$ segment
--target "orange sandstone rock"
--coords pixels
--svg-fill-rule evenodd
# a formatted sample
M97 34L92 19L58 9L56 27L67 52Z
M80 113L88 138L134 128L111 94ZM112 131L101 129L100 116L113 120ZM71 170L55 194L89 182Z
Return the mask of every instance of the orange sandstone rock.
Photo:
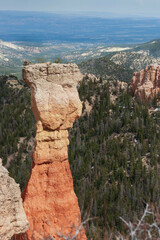
M147 67L139 72L135 72L133 75L132 81L131 82L130 89L133 93L135 97L142 100L143 101L148 101L149 99L153 99L159 92L160 94L160 66L156 65L150 65L147 69Z
M67 147L69 143L68 136L68 130L73 124L74 120L78 118L81 114L82 109L82 105L77 92L76 86L79 80L81 80L82 76L76 64L54 64L44 63L25 66L23 70L23 78L31 88L32 104L33 111L37 122L36 125L36 143L33 155L33 163L30 178L22 194L24 207L30 226L29 230L23 235L16 236L16 239L22 239L35 240L44 239L45 237L52 236L55 240L64 239L59 235L70 236L74 236L77 229L81 223L81 216L77 198L74 192L72 178L68 158L68 151ZM82 227L76 239L83 240L87 239L83 227Z

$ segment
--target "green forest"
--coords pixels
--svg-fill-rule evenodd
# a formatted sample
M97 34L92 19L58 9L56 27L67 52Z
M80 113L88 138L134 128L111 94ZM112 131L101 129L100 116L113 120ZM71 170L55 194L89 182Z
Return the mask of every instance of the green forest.
M124 225L119 217L121 216L127 220L134 221L143 211L146 203L154 204L155 209L153 210L158 212L160 192L160 178L159 174L160 152L160 111L150 115L148 111L149 105L135 101L128 91L121 93L115 104L110 103L109 83L86 82L85 78L81 83L79 90L81 100L87 100L91 103L93 94L94 96L93 108L89 115L87 113L76 122L70 132L69 158L74 181L75 189L84 218L87 216L97 217L89 227L87 235L95 239L103 239L105 232L114 231L125 231ZM153 104L156 108L157 99L154 99Z
M83 103L83 115L74 123L74 127L69 132L70 143L69 148L69 159L74 183L74 187L79 203L82 215L82 219L93 218L93 220L89 221L86 227L88 239L92 239L99 240L104 239L106 233L115 235L120 231L123 235L127 234L127 230L120 217L132 222L143 213L146 203L149 203L156 214L159 211L160 187L160 111L148 111L157 107L158 98L152 102L144 103L138 101L130 94L128 89L120 93L116 101L113 103L110 97L110 85L109 80L91 81L85 77L78 87L80 98ZM21 89L11 87L7 82L8 77L2 76L0 79L0 105L1 109L0 116L0 156L3 160L3 164L7 166L11 176L20 184L21 189L23 189L28 179L32 160L31 155L33 150L34 140L32 146L27 143L36 136L34 127L35 121L32 112L30 100L30 90L25 84L20 81ZM92 109L89 114L85 110L85 103L86 99L90 103ZM8 164L8 158L13 155L13 159ZM115 87L118 82L114 81Z
M35 137L35 131L34 127L35 121L32 111L31 106L30 93L30 89L20 81L18 82L19 86L22 86L22 89L14 88L7 83L6 83L8 79L12 79L11 77L3 76L0 79L0 109L1 107L0 116L0 156L3 160L3 165L7 165L7 160L9 156L13 156L13 160L10 163L8 167L10 174L20 185L21 189L23 188L29 176L30 172L30 168L32 160L31 156L33 148L28 146L28 142L32 136ZM22 154L25 154L26 161L22 161ZM25 140L19 145L20 138Z

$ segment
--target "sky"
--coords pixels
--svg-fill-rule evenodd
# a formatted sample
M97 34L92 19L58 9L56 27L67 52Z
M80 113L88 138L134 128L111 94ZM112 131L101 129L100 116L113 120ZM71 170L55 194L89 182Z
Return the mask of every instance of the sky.
M100 12L107 13L114 16L125 16L123 17L129 16L156 17L160 17L160 0L0 0L0 10L7 10L30 11L35 11L58 12L72 12L76 14L78 12L90 12L93 16L97 11L100 16Z

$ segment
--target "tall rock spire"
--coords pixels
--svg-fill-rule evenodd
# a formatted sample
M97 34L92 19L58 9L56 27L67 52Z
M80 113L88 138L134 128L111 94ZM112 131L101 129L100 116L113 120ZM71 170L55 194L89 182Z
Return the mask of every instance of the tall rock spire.
M37 240L42 239L50 235L57 240L62 239L59 235L70 236L74 236L75 232L81 223L81 216L77 198L74 192L73 185L73 181L68 160L68 146L69 142L68 137L68 129L72 127L73 123L81 114L82 106L76 87L79 80L81 80L82 76L76 64L56 64L44 63L42 64L27 65L23 69L23 78L31 88L31 99L33 112L36 119L36 142L34 151L32 168L30 178L22 194L24 207L30 227L25 236L24 235L16 236L16 239L20 239ZM87 239L83 228L80 229L77 239L82 240L86 240Z

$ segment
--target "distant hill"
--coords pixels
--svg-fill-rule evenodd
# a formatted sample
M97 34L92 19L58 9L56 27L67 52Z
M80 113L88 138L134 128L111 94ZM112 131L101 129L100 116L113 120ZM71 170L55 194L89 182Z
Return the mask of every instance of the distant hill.
M104 56L106 57L97 58L88 60L88 61L80 63L79 66L80 69L82 73L91 73L97 76L100 76L107 79L116 79L121 81L130 82L132 77L133 71L115 63L108 58L110 57Z
M129 50L122 52L118 52L110 56L110 60L111 60L115 63L126 68L129 68L134 71L139 71L147 66L151 64L160 64L160 39L155 39L155 40L142 44L135 46Z
M150 56L157 58L159 58L160 56L160 39L155 39L151 41L146 43L141 44L133 49L136 51L146 51L148 52Z
M160 65L160 39L155 39L155 40L142 44L134 45L126 47L128 46L122 48L118 47L101 47L99 51L105 56L101 57L95 57L81 63L79 65L80 68L83 73L91 73L96 75L97 76L101 76L105 77L106 75L111 77L112 79L116 78L122 81L130 81L132 77L133 72L135 71L139 71L147 66L151 64L156 64Z
M131 69L133 71L139 71L147 66L151 64L160 64L160 58L155 58L147 54L143 51L141 53L139 52L123 52L114 54L110 59L112 61L116 64L117 64L122 67Z

